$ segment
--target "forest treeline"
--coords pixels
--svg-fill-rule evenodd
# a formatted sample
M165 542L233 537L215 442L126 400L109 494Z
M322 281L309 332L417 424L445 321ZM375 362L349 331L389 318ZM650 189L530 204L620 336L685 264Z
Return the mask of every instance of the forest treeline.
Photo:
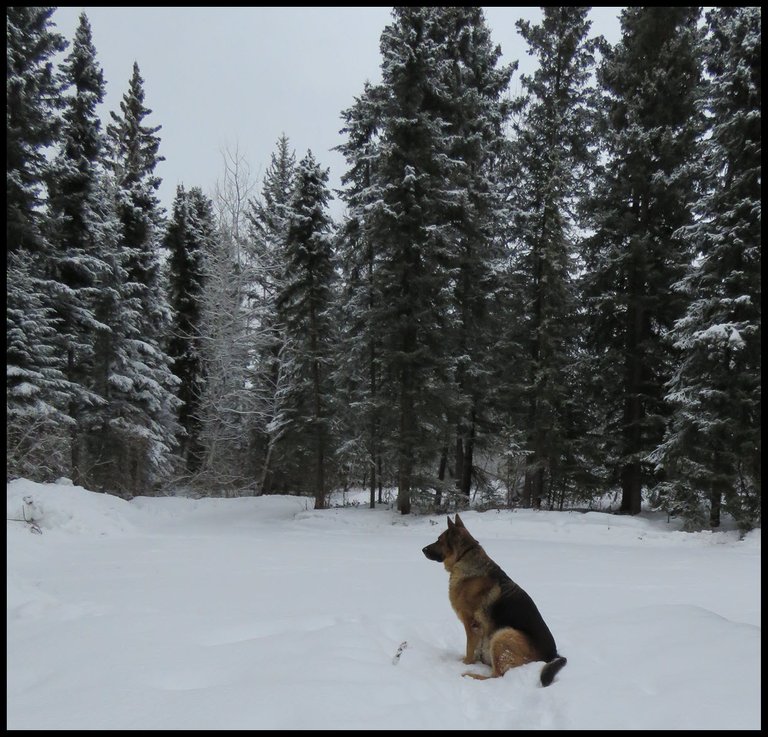
M340 115L344 216L336 223L329 213L329 173L310 151L298 157L284 134L258 187L239 153L227 152L223 177L210 197L198 186L179 186L169 214L159 205L156 166L162 159L160 125L150 123L139 65L135 64L119 109L101 124L105 82L85 13L71 42L56 31L53 8L9 7L7 11L7 474L45 481L64 476L91 489L129 496L190 486L204 493L303 493L324 508L330 491L358 484L369 488L371 505L394 486L400 512L461 506L473 495L487 503L563 509L615 493L623 513L638 514L643 502L698 525L718 525L726 512L744 529L760 524L761 10L757 7L634 7L621 10L621 38L614 46L591 34L588 7L545 7L539 24L520 20L516 25L538 67L529 77L504 64L479 7L397 7L380 37L381 81L366 84Z

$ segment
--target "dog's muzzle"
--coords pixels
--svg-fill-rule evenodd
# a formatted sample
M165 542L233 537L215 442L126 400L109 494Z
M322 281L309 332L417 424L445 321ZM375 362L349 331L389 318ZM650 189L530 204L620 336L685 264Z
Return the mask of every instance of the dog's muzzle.
M433 544L430 545L426 546L421 550L427 558L434 561L439 562L443 562L444 557L441 551Z

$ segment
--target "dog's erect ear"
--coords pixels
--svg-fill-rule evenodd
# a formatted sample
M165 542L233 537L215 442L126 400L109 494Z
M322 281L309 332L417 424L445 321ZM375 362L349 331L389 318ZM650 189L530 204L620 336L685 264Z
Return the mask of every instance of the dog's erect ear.
M450 516L448 516L447 519L448 528L449 530L453 528L454 526L454 524L450 518Z
M465 528L465 526L460 518L458 514L456 514L455 517L455 525L458 527Z

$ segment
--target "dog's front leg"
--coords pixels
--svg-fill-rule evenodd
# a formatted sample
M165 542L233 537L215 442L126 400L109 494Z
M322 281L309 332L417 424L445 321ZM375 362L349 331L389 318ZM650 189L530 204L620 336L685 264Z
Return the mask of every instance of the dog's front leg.
M482 638L482 628L478 621L472 617L462 618L462 623L464 624L466 636L466 654L463 660L464 664L474 664L477 660L477 650Z

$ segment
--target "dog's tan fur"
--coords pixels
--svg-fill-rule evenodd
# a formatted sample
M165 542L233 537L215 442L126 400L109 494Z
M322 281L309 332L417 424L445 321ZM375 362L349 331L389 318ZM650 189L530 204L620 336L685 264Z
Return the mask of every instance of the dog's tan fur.
M549 685L557 672L567 661L556 653L554 640L530 597L499 568L467 530L457 514L453 523L448 517L448 528L439 536L437 541L423 549L424 554L429 558L443 563L449 574L449 600L466 632L466 650L463 662L470 665L479 661L491 667L491 676L486 676L469 672L463 674L480 680L502 676L508 669L536 661L548 661L541 675L542 685Z

